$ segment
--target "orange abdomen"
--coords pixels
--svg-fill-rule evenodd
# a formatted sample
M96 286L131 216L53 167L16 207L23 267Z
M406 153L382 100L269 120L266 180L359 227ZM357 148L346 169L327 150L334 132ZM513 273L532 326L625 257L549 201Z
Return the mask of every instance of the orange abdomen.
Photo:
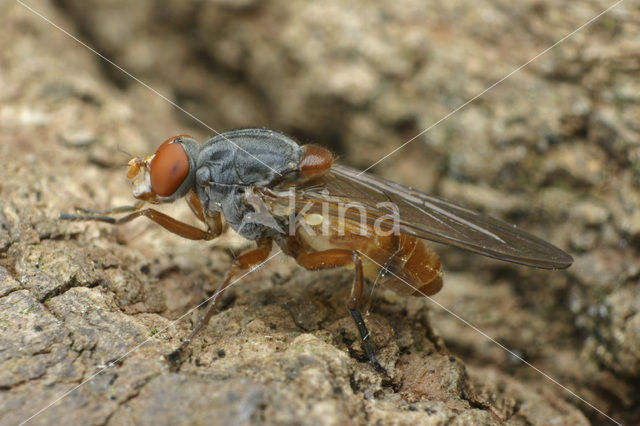
M328 250L354 250L360 252L363 265L364 276L373 283L380 284L402 295L430 296L438 292L443 287L442 279L441 262L436 253L428 246L426 241L416 237L404 234L394 235L381 235L373 233L371 228L366 229L369 235L362 235L360 227L354 222L348 221L341 227L338 220L333 218L324 218L319 215L315 215L314 225L309 225L316 235L309 235L302 226L297 229L295 240L304 252L322 252ZM328 220L328 235L322 235L321 223Z
M426 241L409 235L402 234L397 236L375 236L363 251L384 268L381 268L374 264L375 268L364 268L368 279L389 288L402 295L430 296L438 292L442 287L442 273L440 260L436 253L427 245Z

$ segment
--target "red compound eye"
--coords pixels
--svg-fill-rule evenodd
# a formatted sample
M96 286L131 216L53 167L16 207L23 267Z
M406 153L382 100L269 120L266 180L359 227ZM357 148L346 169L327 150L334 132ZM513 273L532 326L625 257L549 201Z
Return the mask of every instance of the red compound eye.
M172 195L182 183L188 174L189 170L189 161L186 152L180 143L171 143L184 135L180 135L169 139L160 146L151 162L150 173L151 189L158 195L162 197L167 197Z

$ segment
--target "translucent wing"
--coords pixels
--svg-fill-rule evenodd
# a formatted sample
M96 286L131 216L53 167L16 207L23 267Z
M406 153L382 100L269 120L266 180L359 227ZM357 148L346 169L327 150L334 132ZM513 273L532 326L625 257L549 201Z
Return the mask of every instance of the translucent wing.
M337 206L355 203L366 207L366 221L372 226L377 218L394 213L387 203L391 203L396 206L400 217L400 232L445 244L466 249L479 254L519 264L546 269L557 269L569 267L573 261L571 256L555 246L510 224L463 207L450 202L415 190L380 177L365 173L358 175L359 171L345 166L334 165L329 173L321 178L296 189L296 204L301 205L313 204L307 211L321 212L324 203L324 212L334 216L341 213ZM353 209L348 209L345 218L358 221L360 213ZM344 207L341 214L345 215Z

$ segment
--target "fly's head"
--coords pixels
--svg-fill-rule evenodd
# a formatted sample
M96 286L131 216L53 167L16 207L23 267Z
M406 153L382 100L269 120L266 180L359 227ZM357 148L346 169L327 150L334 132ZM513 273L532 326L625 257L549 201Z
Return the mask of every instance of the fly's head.
M192 188L195 178L195 161L200 148L198 143L188 135L178 135L163 142L154 154L143 158L135 157L129 161L128 166L127 178L131 180L133 187L133 194L135 198L152 203L162 203L171 202L185 195Z

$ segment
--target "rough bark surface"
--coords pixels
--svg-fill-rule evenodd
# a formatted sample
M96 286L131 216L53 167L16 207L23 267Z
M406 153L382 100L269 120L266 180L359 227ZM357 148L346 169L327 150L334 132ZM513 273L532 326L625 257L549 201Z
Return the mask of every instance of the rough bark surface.
M348 269L306 273L281 254L234 285L221 310L191 346L187 361L175 372L162 357L181 343L202 311L187 312L209 297L236 254L252 245L229 233L212 243L190 242L176 237L141 219L118 229L105 224L60 222L57 216L78 206L98 209L131 203L124 167L130 154L147 155L172 134L190 133L203 140L212 133L18 3L0 1L0 229L0 423L77 424L570 424L607 423L607 419L435 304L419 298L401 298L376 288L365 318L389 378L378 375L367 361L345 305L351 279ZM628 0L375 167L376 173L499 216L569 249L577 261L569 271L529 270L438 246L448 274L438 302L622 423L640 424L640 83L639 4ZM609 6L605 1L561 5L545 0L517 2L386 2L228 1L190 2L61 0L28 4L218 131L247 126L267 126L334 149L343 163L366 168ZM164 210L182 219L192 220L183 204Z

